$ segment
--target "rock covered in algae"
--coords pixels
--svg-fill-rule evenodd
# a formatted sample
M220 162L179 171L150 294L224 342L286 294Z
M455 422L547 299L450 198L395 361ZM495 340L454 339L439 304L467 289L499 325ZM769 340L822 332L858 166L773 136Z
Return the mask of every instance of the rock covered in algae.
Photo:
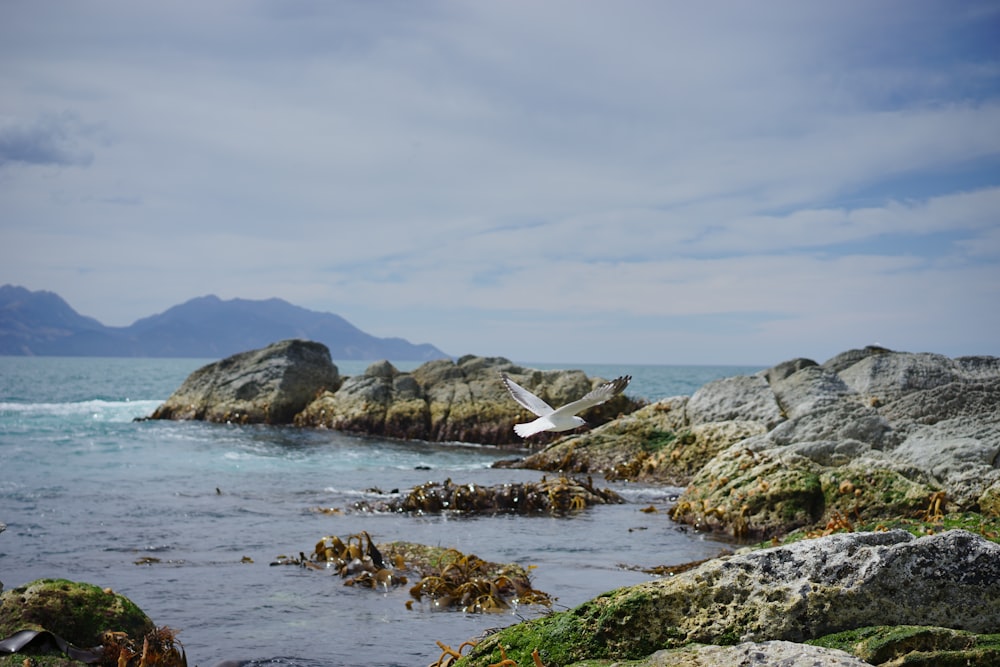
M978 634L966 631L930 626L876 626L836 633L809 642L815 645L840 649L854 655L872 665L903 665L921 667L937 667L1000 664L1000 634Z
M601 472L612 477L688 485L672 515L675 520L742 538L772 538L800 528L826 529L832 525L864 524L926 514L928 518L972 511L1000 517L1000 359L993 357L947 357L935 354L896 352L875 346L843 353L820 365L809 359L792 359L753 375L719 379L702 386L693 396L667 399L579 436L563 439L516 466L575 472Z
M659 650L694 644L728 644L777 640L801 642L841 631L882 624L940 626L984 634L1000 632L1000 546L966 531L957 530L917 539L903 530L885 532L841 534L712 560L672 577L611 591L573 609L509 627L477 644L466 664L485 665L498 662L502 643L508 656L520 664L531 664L531 652L537 648L546 667L556 667L587 659L641 659Z
M734 443L765 432L765 427L758 422L738 420L706 423L689 426L685 416L685 409L689 401L687 397L674 397L659 401L595 429L558 440L541 451L515 462L500 462L497 467L523 468L562 472L568 474L600 473L610 480L626 480L678 485L685 485L716 454Z
M425 363L411 372L401 372L386 361L374 363L361 375L348 378L338 390L324 392L295 419L296 425L328 428L365 434L433 441L457 441L490 444L509 444L522 442L511 429L514 423L528 416L510 397L498 377L501 370L552 405L557 406L579 398L604 381L600 378L589 378L580 370L539 371L521 367L504 358L467 355L456 360L437 360ZM593 424L599 424L638 408L641 403L619 394L610 401L587 412L583 417ZM543 443L548 434L536 439Z
M207 365L191 373L181 386L152 414L151 419L200 420L215 422L288 424L323 390L335 390L341 383L337 367L332 363L328 349L324 344L303 340L285 340L261 349L240 353Z
M746 642L731 646L699 645L658 651L647 658L628 663L629 667L732 667L736 665L743 667L769 667L777 665L808 665L818 667L871 667L870 663L860 659L843 650L784 641L768 641L764 642Z
M46 630L79 647L86 648L101 645L101 634L106 631L123 632L134 637L141 637L154 630L153 622L132 602L126 597L94 585L59 579L42 579L5 591L0 597L0 638L7 637L21 630Z

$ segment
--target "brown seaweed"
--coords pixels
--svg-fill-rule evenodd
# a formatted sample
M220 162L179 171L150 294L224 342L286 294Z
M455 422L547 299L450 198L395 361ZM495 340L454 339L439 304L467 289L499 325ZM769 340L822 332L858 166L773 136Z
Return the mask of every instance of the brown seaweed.
M326 536L317 542L309 556L301 551L298 557L279 556L271 565L292 565L319 571L332 571L344 579L344 585L386 589L409 583L409 575L419 577L419 581L408 590L413 600L406 601L407 608L413 609L413 601L427 601L434 609L458 609L470 613L506 611L519 604L538 604L549 606L552 601L548 594L534 589L525 570L517 565L502 566L453 549L441 549L406 543L393 543L377 547L369 534L365 531L342 539L337 536Z
M401 498L373 503L356 503L355 509L371 511L434 514L448 511L469 514L545 514L564 515L598 504L617 504L625 501L611 489L597 489L589 476L586 480L563 477L550 479L544 476L539 482L511 483L493 486L470 484L456 484L449 478L442 483L430 482L416 486Z

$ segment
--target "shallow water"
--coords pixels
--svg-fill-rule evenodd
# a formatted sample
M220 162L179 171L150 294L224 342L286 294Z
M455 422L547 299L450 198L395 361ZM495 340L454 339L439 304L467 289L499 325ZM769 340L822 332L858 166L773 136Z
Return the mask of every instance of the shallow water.
M9 589L40 577L63 577L113 588L133 600L159 624L177 629L191 665L209 666L223 659L290 665L426 665L440 655L435 639L455 646L474 635L546 612L543 608L523 607L504 614L481 615L436 610L425 604L407 611L408 586L382 591L344 586L338 576L289 566L270 567L278 555L308 553L321 537L369 532L377 542L403 540L456 548L488 560L532 565L534 587L557 597L556 610L575 606L609 589L650 579L631 567L676 564L716 555L725 546L671 523L665 513L679 489L596 482L614 489L630 500L625 505L595 507L566 518L540 517L373 514L349 510L357 501L384 499L386 494L429 481L485 484L539 480L542 473L488 467L513 452L489 447L362 438L326 431L270 427L131 421L148 414L204 360L38 358L0 357L0 521L8 527L0 536L0 581ZM691 391L710 379L758 369L648 366L623 369L636 377L629 392L652 399ZM593 375L613 376L617 368L579 366ZM340 364L343 374L360 373L366 363ZM317 508L349 508L343 514L323 514ZM151 565L134 564L145 556L160 559ZM653 514L639 511L652 504L661 511Z

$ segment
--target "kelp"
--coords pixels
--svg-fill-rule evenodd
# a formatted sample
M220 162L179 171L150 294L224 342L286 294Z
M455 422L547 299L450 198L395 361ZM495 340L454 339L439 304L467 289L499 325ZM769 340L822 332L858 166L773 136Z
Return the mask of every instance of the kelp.
M298 557L279 556L271 565L293 565L312 570L331 571L344 579L344 585L369 587L386 591L397 586L408 584L410 576L419 577L419 581L408 590L412 599L405 603L412 610L414 601L427 601L433 609L455 609L471 613L502 612L520 604L551 605L552 600L548 594L534 589L524 568L513 564L502 566L453 549L442 549L398 541L378 548L367 531L342 539L337 536L326 536L317 542L309 556L301 551Z
M349 586L360 585L374 588L383 587L384 589L408 583L408 578L400 572L405 569L405 562L401 559L385 559L367 531L351 535L344 540L337 536L325 536L316 543L310 556L300 553L298 558L281 555L270 565L297 565L304 568L316 570L332 570L344 579L344 584Z
M416 486L401 498L372 503L360 502L355 504L355 509L370 511L427 514L450 512L470 514L544 514L563 515L598 504L619 504L625 501L611 489L597 489L589 475L586 480L563 477L552 479L543 476L539 482L512 483L492 486L470 484L456 484L449 478L442 483L430 482Z
M75 646L61 637L45 630L22 630L0 641L0 653L16 653L34 656L59 652L76 661L88 664L97 664L108 667L187 667L186 655L180 642L176 640L176 631L165 626L152 630L142 637L137 639L124 632L105 631L100 635L101 645L93 648L82 648ZM24 664L31 662L29 657Z
M436 642L438 647L442 649L442 653L438 660L427 667L450 667L463 657L462 650L467 647L473 650L479 643L474 640L469 640L460 645L458 649L454 649L440 641ZM518 662L507 657L504 646L500 645L501 658L499 662L490 664L488 667L521 667ZM541 660L539 652L536 647L531 654L534 667L545 667Z
M533 588L527 575L512 568L501 568L474 555L467 555L455 549L448 549L438 561L438 565L430 568L422 574L421 580L410 589L410 595L417 600L428 599L435 607L442 608L454 607L467 612L502 612L510 609L513 604L532 604L551 605L551 599L547 594Z
M152 630L143 637L141 645L126 633L120 632L105 632L102 636L103 651L101 664L111 667L187 667L186 657L182 646L176 639L177 631L165 626Z

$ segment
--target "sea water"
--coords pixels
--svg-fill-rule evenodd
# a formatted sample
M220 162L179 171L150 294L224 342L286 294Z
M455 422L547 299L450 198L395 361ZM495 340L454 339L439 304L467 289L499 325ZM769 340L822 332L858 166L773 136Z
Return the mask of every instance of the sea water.
M540 480L541 472L491 468L492 462L524 452L458 443L439 444L353 436L325 430L133 420L150 414L194 370L210 360L0 357L0 525L0 581L6 590L39 578L65 578L109 587L135 601L157 624L177 630L190 664L208 667L226 659L253 665L427 665L441 655L436 640L455 646L488 630L547 613L544 607L523 606L497 615L438 610L423 602L407 607L408 585L385 590L346 586L335 574L273 563L282 555L309 554L320 537L368 532L377 543L401 540L458 549L491 561L531 566L533 586L555 597L554 610L569 609L607 590L652 579L640 569L716 556L726 545L671 522L666 513L680 489L593 480L622 494L628 504L593 507L567 517L374 514L354 510L355 502L380 500L428 481L487 485ZM578 368L605 379L629 372L635 378L627 393L650 400L691 393L710 379L758 371L748 367L567 365L535 364L538 368ZM337 362L343 375L361 373L369 362ZM418 364L397 363L402 371Z

